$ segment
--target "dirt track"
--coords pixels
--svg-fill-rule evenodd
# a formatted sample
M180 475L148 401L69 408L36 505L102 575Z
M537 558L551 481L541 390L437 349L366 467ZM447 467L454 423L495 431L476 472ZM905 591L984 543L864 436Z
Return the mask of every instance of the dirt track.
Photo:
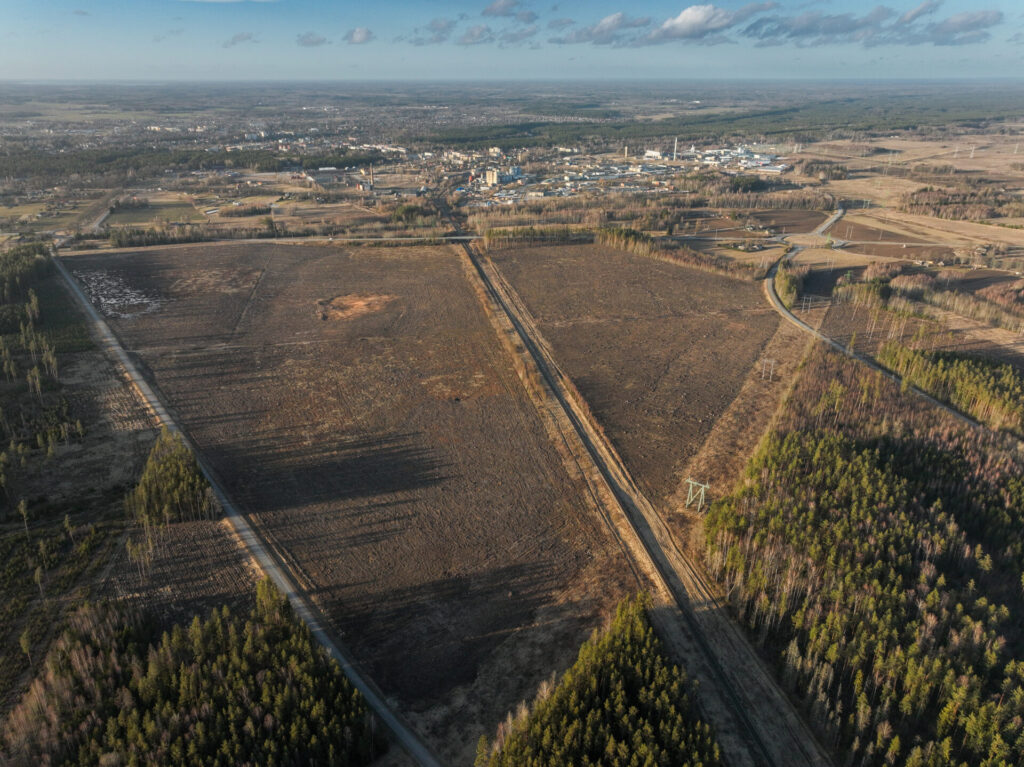
M615 518L624 537L638 536L645 550L634 555L638 567L654 576L658 596L670 595L670 601L661 600L654 619L668 642L700 684L702 709L715 725L730 765L829 765L829 759L718 600L708 580L676 544L664 523L631 477L609 441L604 438L568 377L562 372L528 311L489 260L471 254L485 288L502 304L554 396L561 405L602 476L619 501L624 517Z

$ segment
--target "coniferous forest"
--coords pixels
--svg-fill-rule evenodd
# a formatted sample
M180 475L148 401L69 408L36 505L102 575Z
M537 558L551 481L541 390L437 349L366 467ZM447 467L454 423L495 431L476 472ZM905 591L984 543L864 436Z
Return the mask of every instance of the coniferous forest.
M145 618L110 605L85 605L70 617L69 626L44 659L27 694L9 717L2 754L20 764L51 765L243 765L335 765L343 767L367 764L382 751L363 700L267 579L258 585L255 608L246 616L232 615L226 607L157 636Z
M714 504L706 522L708 561L746 625L776 659L785 686L800 698L812 722L847 765L1008 765L1024 763L1024 599L1024 477L1014 439L956 424L950 417L841 356L819 349L814 352L775 430L764 441L734 494Z
M477 767L547 767L555 765L602 765L608 767L646 767L650 765L711 766L724 764L712 730L697 714L687 676L681 669L670 662L648 619L649 596L621 603L609 629L596 633L582 646L577 660L553 689L546 685L530 712L501 726L492 754L482 738L478 751Z

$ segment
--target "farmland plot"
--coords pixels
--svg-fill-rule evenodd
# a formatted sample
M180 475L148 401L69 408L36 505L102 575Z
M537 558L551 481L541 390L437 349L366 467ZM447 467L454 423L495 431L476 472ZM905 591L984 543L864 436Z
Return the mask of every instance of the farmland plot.
M582 481L569 476L468 281L456 248L363 249L242 243L70 257L65 262L85 281L90 273L106 274L112 284L160 303L154 311L127 312L97 298L123 343L138 359L235 500L288 562L384 693L396 701L446 758L470 760L476 740L551 672L568 666L580 641L623 594L635 587L605 531L583 501Z
M663 505L686 479L681 473L750 374L758 357L779 325L778 316L766 305L758 285L599 247L576 247L507 249L491 256L526 304L565 372L570 376L632 473L652 501Z

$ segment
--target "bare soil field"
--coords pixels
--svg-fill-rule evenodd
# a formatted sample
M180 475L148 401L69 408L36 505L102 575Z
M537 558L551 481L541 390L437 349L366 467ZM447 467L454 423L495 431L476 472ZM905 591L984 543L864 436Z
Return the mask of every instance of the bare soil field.
M844 246L845 250L871 257L890 259L901 259L919 261L929 261L935 263L950 263L955 254L954 250L946 247L912 243L896 244L872 244L856 243Z
M868 200L876 205L883 206L895 205L900 195L913 192L923 187L920 182L892 176L884 176L873 173L862 173L854 175L847 179L830 181L823 189L842 199L853 200Z
M681 474L716 422L736 396L780 320L761 295L759 285L594 246L526 248L496 252L491 257L526 304L564 371L569 375L648 498L663 506L686 478Z
M835 238L850 241L864 241L884 243L926 243L926 240L901 231L894 227L888 227L877 221L868 221L857 215L848 214L831 226L828 233Z
M570 476L465 276L463 256L456 248L342 248L238 243L66 257L65 264L84 281L103 275L128 293L159 302L156 310L128 312L99 300L126 348L134 354L238 505L292 566L342 638L378 684L448 761L471 762L475 741L550 674L569 665L580 642L621 596L637 587L609 535L584 501L583 479Z
M762 226L768 227L781 234L794 233L804 233L813 231L828 218L830 214L818 211L798 210L768 210L752 212L747 216Z

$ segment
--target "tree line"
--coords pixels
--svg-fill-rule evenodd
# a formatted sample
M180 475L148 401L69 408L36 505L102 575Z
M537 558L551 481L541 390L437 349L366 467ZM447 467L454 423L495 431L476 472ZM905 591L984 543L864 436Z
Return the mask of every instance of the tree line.
M787 309L791 309L803 288L804 281L809 273L810 269L808 265L797 265L784 259L779 265L774 276L774 287L779 299Z
M944 189L931 186L900 195L897 201L898 209L911 213L945 219L978 221L998 217L1017 217L1024 216L1024 204L1017 195L994 188L971 189L967 188Z
M954 425L947 414L899 392L894 384L835 353L818 349L811 356L778 423L750 462L746 475L731 495L714 503L705 524L708 564L753 635L773 655L784 684L799 697L812 723L848 765L963 766L1024 764L1024 658L1021 654L1024 605L1024 464L1007 439Z
M327 765L346 767L370 764L387 745L376 733L361 694L351 686L338 665L315 640L268 579L258 585L254 608L246 615L234 615L227 606L158 635L152 620L113 605L85 605L70 616L68 627L38 666L35 680L18 706L9 715L4 730L2 755L21 764L86 766L148 764L226 767L237 765Z
M614 619L605 631L596 631L581 648L577 660L556 685L545 684L531 711L523 710L518 718L511 717L501 726L493 745L482 736L477 749L476 767L549 767L553 765L601 765L605 767L642 767L668 765L713 767L724 764L714 733L697 713L691 684L684 672L670 661L646 614L652 605L647 595L619 604Z
M891 339L881 346L877 355L878 361L902 377L906 382L955 407L994 429L1004 429L1024 438L1024 376L1012 365L981 357L952 352L922 350Z
M751 264L735 261L724 256L704 253L681 244L660 242L646 233L624 227L603 227L596 230L593 242L610 247L640 256L653 258L657 260L742 279L754 280L760 278L762 270Z
M221 512L208 481L202 473L196 459L179 434L163 427L148 455L146 463L136 485L125 498L125 508L129 518L142 529L142 539L138 541L129 538L126 544L130 557L143 571L147 567L164 528L174 522L213 519Z

